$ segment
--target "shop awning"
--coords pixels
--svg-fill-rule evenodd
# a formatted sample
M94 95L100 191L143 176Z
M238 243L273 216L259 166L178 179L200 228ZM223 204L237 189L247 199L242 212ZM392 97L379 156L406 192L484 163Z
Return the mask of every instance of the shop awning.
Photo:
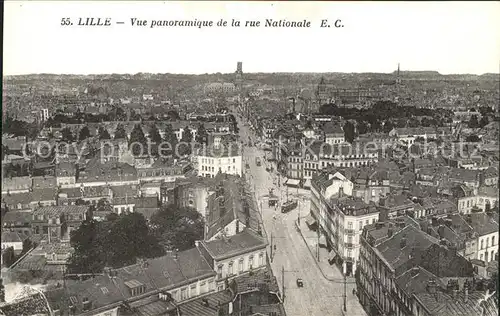
M305 221L308 226L312 226L317 224L317 222L311 214L310 214L306 217Z
M288 186L298 186L300 182L300 180L298 179L287 179L285 184Z
M309 179L307 179L304 184L303 187L306 188L310 188L311 186L311 180Z

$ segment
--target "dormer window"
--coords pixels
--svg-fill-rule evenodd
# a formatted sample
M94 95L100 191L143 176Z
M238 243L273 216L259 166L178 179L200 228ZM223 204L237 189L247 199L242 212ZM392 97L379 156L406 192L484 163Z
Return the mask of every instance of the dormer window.
M138 281L134 279L135 280L126 281L125 284L129 289L131 296L137 296L145 293L146 292L146 288L145 285Z

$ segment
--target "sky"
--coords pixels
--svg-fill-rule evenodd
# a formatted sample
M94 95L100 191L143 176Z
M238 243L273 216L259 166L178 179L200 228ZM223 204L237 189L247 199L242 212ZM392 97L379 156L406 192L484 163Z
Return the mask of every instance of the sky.
M12 75L40 73L75 74L143 73L180 73L193 74L234 72L238 61L243 62L243 72L377 72L388 73L394 71L400 62L401 69L414 71L433 70L445 74L469 74L500 73L500 2L280 2L224 2L98 1L67 2L57 1L11 1L4 2L4 44L3 61L4 75ZM311 28L220 27L204 28L158 27L154 28L130 25L132 17L141 20L205 20L240 20L243 24L248 20L260 21L264 24L265 19L300 21L305 19L311 22ZM80 17L111 18L111 27L84 27L76 25ZM320 28L322 18L332 22L341 18L344 28ZM70 18L74 26L61 26L61 18ZM115 21L124 21L122 26Z

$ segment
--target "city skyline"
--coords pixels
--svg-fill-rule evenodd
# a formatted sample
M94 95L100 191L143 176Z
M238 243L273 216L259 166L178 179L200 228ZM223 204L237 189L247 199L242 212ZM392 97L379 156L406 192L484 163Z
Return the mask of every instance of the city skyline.
M51 74L111 74L160 73L183 74L233 73L236 61L244 61L244 73L392 73L400 62L402 71L436 71L442 74L472 74L499 73L500 45L497 40L500 36L499 3L462 3L267 3L188 3L170 2L130 3L76 3L24 2L6 2L5 9L4 75ZM222 18L245 20L286 19L292 21L307 19L313 24L312 28L235 28L185 29L134 27L127 24L132 17L148 20L200 19L217 21ZM126 25L107 28L64 27L59 24L62 17L108 17L112 19L126 21ZM335 20L341 18L346 27L339 29L318 27L323 19Z

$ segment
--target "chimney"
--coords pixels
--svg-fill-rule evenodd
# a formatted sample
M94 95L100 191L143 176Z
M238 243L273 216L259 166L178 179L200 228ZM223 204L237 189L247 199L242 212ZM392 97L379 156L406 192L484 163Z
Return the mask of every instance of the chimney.
M385 206L386 204L386 196L381 196L379 200L379 206Z
M436 226L438 225L438 221L437 217L433 216L431 219L431 222L432 226Z
M411 275L412 277L416 277L419 273L420 272L420 268L418 267L413 267L411 270Z
M467 304L469 297L469 283L467 282L465 282L464 287L464 302L466 302Z
M450 228L452 228L452 219L450 218L446 218L445 221L445 225Z
M402 250L405 246L406 248L407 242L406 237L402 237L400 243L400 247Z
M390 238L393 236L393 230L390 226L388 229L387 237Z
M445 238L441 238L439 242L439 245L447 247L445 246L448 246L448 242Z
M436 291L437 285L435 280L432 280L428 281L427 285L427 289L428 293L432 294L436 294Z
M219 197L219 205L220 217L223 217L224 216L226 212L225 203L225 198L223 197Z

